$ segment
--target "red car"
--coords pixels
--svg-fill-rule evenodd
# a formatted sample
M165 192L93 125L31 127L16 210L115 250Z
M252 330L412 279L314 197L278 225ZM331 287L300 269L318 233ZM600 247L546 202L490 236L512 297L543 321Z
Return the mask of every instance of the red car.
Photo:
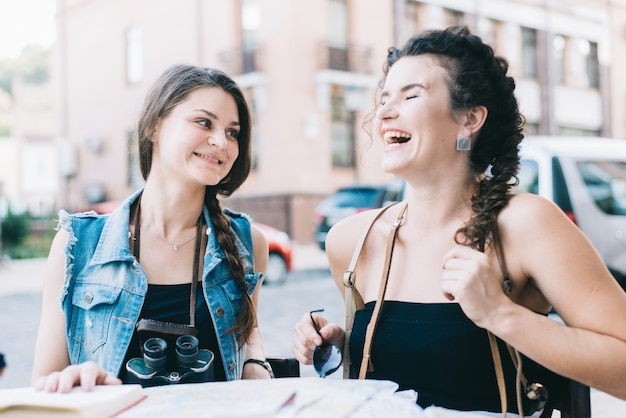
M269 257L267 269L263 283L270 285L283 285L292 269L292 258L293 250L291 240L288 234L273 227L254 221L253 223L262 231L268 241L269 249ZM100 214L110 213L122 203L121 201L107 201L102 203L93 204L85 208L80 209L80 211L87 211L92 210Z
M292 256L293 250L291 240L288 234L270 226L255 221L254 224L265 234L269 247L269 258L265 278L263 283L273 285L281 285L287 280L289 273L292 269Z

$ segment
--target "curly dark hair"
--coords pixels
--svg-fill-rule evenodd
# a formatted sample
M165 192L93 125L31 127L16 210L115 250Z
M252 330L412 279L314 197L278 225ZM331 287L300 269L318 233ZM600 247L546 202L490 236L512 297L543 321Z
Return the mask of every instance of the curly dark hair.
M478 106L485 106L488 112L487 117L474 142L469 157L470 166L479 179L479 192L471 198L473 216L466 225L458 230L455 236L456 241L482 251L489 244L498 214L506 205L510 196L511 187L517 183L517 174L519 170L519 145L523 137L524 116L519 112L517 100L514 95L515 83L512 77L507 76L508 66L506 59L495 55L493 49L464 26L453 26L443 30L430 30L409 39L401 49L390 48L383 69L384 75L378 86L383 86L390 68L403 57L427 54L432 55L438 64L447 71L447 83L450 94L451 111L465 110Z
M237 107L240 127L238 136L239 154L227 176L214 186L207 186L204 200L214 227L216 238L227 258L230 273L234 280L245 290L245 272L243 263L236 245L236 237L230 226L230 219L224 214L217 196L228 197L241 186L250 173L251 165L251 117L249 108L243 92L231 78L220 70L181 64L177 64L168 68L156 81L146 96L137 129L137 137L140 167L143 178L147 179L151 169L153 150L152 138L159 120L168 115L171 110L186 99L191 92L199 88L208 87L219 87L234 98ZM237 340L240 346L247 340L257 321L250 296L246 291L242 291L242 304L236 323L230 331L237 333Z

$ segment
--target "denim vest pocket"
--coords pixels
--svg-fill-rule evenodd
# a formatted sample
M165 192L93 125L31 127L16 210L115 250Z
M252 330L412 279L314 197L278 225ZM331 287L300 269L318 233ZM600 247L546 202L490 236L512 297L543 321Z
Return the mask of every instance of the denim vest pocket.
M239 301L242 297L242 292L240 287L235 281L231 279L220 283L220 284L229 300L234 301ZM248 284L251 291L254 289L259 279L263 275L260 273L255 273L253 272L245 274L245 280Z
M123 289L96 283L77 283L74 289L72 299L72 306L71 323L69 327L69 337L83 345L85 349L93 353L106 342L115 304L120 297Z
M231 327L234 323L234 318L236 318L236 314L239 310L241 306L242 300L241 302L242 296L241 291L239 287L235 281L231 279L220 283L222 290L227 299L230 306L231 313L233 316L233 321Z

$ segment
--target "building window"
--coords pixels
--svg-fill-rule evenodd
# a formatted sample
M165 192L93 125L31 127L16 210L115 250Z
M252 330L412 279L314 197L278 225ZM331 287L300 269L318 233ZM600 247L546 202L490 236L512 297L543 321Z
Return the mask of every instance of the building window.
M353 122L354 114L347 109L342 88L338 86L333 86L333 93L331 99L331 135L332 163L333 167L355 167L355 143Z
M132 25L126 29L126 76L128 84L135 84L141 82L143 78L143 38L142 29L136 25Z
M399 43L403 43L411 37L419 33L419 5L416 1L412 0L406 0L404 6L404 11L403 9L404 18L403 16L404 23L402 27L403 31L402 35L402 39L398 39Z
M488 44L495 50L497 50L497 43L498 39L497 35L498 29L498 21L493 19L485 18L479 18L478 23L478 31L484 43Z
M257 71L257 66L255 60L258 47L258 32L261 21L261 15L259 6L257 0L242 0L241 7L242 48L242 72L245 73Z
M522 27L522 66L523 76L533 78L537 78L537 32L533 29Z
M601 135L599 130L580 128L576 127L564 126L558 126L558 135L567 136L578 136L597 137Z
M343 71L349 71L348 43L348 27L347 6L345 0L329 0L328 18L329 20L327 37L328 45L328 68Z
M329 0L329 10L328 41L331 46L345 49L348 45L348 17L346 0Z
M598 44L594 42L587 42L588 45L586 57L586 63L588 86L598 88L599 86L599 69L598 48Z
M258 167L258 157L260 145L259 142L258 129L255 128L256 122L256 108L257 110L256 102L254 99L254 88L248 88L244 90L244 94L250 110L252 127L251 125L251 139L250 137L251 145L250 143L251 151L251 169L256 170Z
M553 69L554 82L556 83L563 84L565 81L565 54L566 40L564 36L560 35L556 35L553 39L552 46L552 55L554 68Z
M539 131L538 123L534 122L529 122L527 121L524 128L524 135L528 136L529 135L536 135L540 132Z
M444 15L443 19L444 23L445 28L446 27L458 25L463 25L464 21L464 17L463 12L446 8L443 9Z

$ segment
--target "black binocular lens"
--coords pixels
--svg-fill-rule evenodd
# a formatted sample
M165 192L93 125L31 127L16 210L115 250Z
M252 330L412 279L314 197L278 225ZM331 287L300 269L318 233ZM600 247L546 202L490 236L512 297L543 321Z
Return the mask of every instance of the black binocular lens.
M198 346L198 339L194 336L189 335L179 336L176 342L176 357L179 364L186 366L193 365L197 361L199 349Z
M142 357L136 357L129 359L126 363L126 369L129 383L138 383L145 387L149 387L170 384L210 382L215 380L213 365L214 355L211 350L200 348L199 339L191 335L170 334L165 332L158 332L159 336L146 336L146 340L142 341L141 348L143 353Z
M147 366L153 369L158 370L162 369L165 365L166 359L166 354L167 344L165 340L161 338L150 338L145 342L143 347L144 351L144 360Z

